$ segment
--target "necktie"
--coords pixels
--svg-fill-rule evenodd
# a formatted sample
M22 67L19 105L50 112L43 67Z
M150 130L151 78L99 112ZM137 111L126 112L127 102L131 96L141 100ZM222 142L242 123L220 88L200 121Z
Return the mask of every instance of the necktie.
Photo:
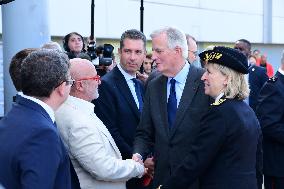
M134 82L135 88L135 92L138 100L139 106L139 111L141 112L143 107L142 92L141 85L137 79L135 78L133 78L132 81Z
M175 119L177 107L177 103L175 87L175 83L176 83L175 79L171 79L170 82L171 86L170 87L170 94L168 100L167 108L168 114L168 119L169 127L172 128L173 126L174 121Z

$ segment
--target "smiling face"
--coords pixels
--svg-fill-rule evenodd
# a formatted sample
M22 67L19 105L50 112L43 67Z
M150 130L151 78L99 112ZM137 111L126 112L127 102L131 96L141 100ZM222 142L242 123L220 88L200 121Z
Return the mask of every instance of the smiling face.
M210 96L213 98L215 98L223 92L224 92L228 82L228 77L223 74L217 69L215 68L214 64L213 64L210 63L205 66L206 70L206 71L201 78L204 82L205 94Z
M120 64L123 70L130 74L131 75L135 76L136 73L140 68L143 62L146 57L146 51L144 47L144 43L143 41L139 39L139 40L130 39L126 38L123 42L123 46L122 48L117 51L119 51L120 59Z

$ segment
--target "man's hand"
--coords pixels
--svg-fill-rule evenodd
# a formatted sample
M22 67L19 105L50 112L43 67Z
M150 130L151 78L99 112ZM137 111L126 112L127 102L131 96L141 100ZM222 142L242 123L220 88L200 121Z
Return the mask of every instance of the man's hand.
M140 154L136 153L134 155L133 153L132 160L133 160L142 164L143 165L144 165L143 162L142 156Z
M154 164L155 166L154 162L154 158L153 157L149 157L151 158L147 158L144 162L144 165L147 170L147 174L152 178L153 178L154 172Z
M143 74L138 71L136 73L137 78L143 82L144 84L148 78L148 75L147 74Z

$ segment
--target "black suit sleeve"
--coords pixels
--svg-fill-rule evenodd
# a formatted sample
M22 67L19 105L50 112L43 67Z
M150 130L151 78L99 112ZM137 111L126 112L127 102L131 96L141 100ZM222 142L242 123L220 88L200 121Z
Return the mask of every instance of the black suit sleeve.
M203 119L200 132L197 137L194 144L192 149L178 168L174 172L170 178L165 184L161 183L163 189L167 189L188 188L207 168L212 160L216 155L224 142L226 137L226 129L225 125L227 125L223 116L221 112L220 112L213 107Z
M147 90L146 89L146 94L144 100L144 105L139 125L138 126L136 132L134 144L134 148L133 152L135 153L139 153L141 155L145 158L145 157L152 149L154 141L154 127L152 121L150 110L150 96L151 98L150 91L151 89Z
M116 105L116 99L113 92L119 89L111 89L115 86L105 82L106 81L102 81L101 85L99 87L99 98L93 101L95 105L95 106L94 110L99 119L101 119L108 129L115 141L122 154L127 154L128 158L132 156L132 149L126 142L121 135L119 131L118 125L117 125L119 117L117 115L117 111L120 111L119 110Z
M260 92L259 101L259 103L257 109L257 113L260 124L262 128L263 136L272 140L276 141L276 142L284 144L284 132L283 111L284 104L283 97L283 92L281 92L281 88L274 83L272 82L267 82Z

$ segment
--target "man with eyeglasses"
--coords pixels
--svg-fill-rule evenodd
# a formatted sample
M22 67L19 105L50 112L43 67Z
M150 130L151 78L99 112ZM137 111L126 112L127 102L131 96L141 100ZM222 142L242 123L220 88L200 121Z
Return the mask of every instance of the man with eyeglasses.
M98 87L101 82L96 70L92 63L84 59L76 58L70 60L71 66L71 75L74 80L74 83L71 88L70 95L66 101L56 112L56 120L60 134L69 153L72 162L79 178L81 189L88 189L94 188L105 189L125 189L126 181L133 177L141 177L144 173L144 167L142 162L136 162L130 159L126 160L122 160L121 154L114 140L106 127L94 112L94 106L91 101L98 98Z
M198 56L197 46L196 39L192 36L188 34L186 34L187 43L188 47L188 59L187 59L191 65L196 65L194 66L200 67L199 63L196 61Z
M21 81L21 85L16 89L23 91L21 95L17 95L16 100L12 108L0 121L0 165L0 181L3 187L16 189L25 188L39 188L43 189L60 188L70 189L79 188L77 176L70 165L70 161L67 153L58 133L55 122L54 113L63 102L65 101L69 94L71 86L69 68L70 66L68 57L63 52L48 50L37 50L29 53L24 60L18 73L21 75L20 79L14 78L16 82Z

